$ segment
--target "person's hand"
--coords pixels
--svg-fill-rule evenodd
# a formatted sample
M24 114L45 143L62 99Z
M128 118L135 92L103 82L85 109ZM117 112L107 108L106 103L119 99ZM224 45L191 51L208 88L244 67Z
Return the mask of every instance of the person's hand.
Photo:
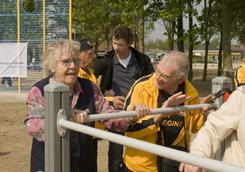
M149 113L149 109L146 105L142 104L139 104L135 106L135 110L137 113L137 118L141 118L148 114Z
M144 117L145 115L149 114L149 109L146 105L142 104L139 104L131 106L128 110L135 110L137 113L137 115L132 117L130 117L131 122L132 121L136 121L140 118Z
M106 90L104 93L104 96L107 97L115 96L115 92L111 89L110 90Z
M81 124L85 123L87 121L87 117L89 112L89 109L81 110L77 109L73 109L71 113L71 116L74 121L75 122Z
M209 95L201 99L201 103L214 103L214 100L217 98L213 95ZM201 109L201 113L207 115L213 111L215 110L213 109L208 108L210 107L204 107Z
M122 96L117 96L113 97L113 105L114 109L119 110L123 109L125 98Z
M169 107L173 107L177 106L182 103L191 98L191 96L187 96L184 94L181 93L183 92L179 92L175 94L168 98L162 105L163 108ZM159 122L163 117L168 116L175 114L177 113L172 113L174 114L164 114L154 115L153 120L154 118L154 122ZM180 112L176 114L183 115L185 114L182 112Z
M166 100L163 104L162 107L172 107L177 106L182 103L183 103L187 100L191 98L191 96L187 96L184 94L181 93L183 92L179 92L174 94Z
M216 98L214 95L211 94L207 96L202 98L201 101L201 103L214 103L214 102Z
M181 163L179 167L179 171L182 172L202 172L202 169L199 167L187 164L183 163Z

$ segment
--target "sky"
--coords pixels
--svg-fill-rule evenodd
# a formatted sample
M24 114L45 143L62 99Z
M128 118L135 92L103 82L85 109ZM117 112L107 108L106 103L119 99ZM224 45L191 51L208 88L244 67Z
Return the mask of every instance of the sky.
M167 39L167 37L163 34L164 32L165 31L163 22L160 20L159 20L155 22L155 26L154 30L146 34L145 40L146 42L150 40L154 40L153 41L157 39ZM202 2L201 4L195 6L195 9L196 7L199 14L200 16L201 14L199 13L201 13L203 6ZM188 18L186 18L184 17L183 21L184 29L187 29L188 27ZM193 21L194 23L198 25L197 20L194 16Z
M154 30L150 32L147 33L145 39L146 42L151 40L162 39L166 39L167 37L163 34L165 29L164 30L164 26L163 24L160 20L156 22L154 26Z

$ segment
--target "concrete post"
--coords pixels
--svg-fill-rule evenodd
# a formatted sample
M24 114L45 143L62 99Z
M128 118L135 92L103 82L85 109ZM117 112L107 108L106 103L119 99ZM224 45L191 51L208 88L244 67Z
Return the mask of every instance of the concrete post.
M230 78L223 76L219 76L221 77L217 77L213 79L212 80L212 94L214 94L223 89L224 88L230 88L228 89L232 90L232 80ZM224 102L224 101L223 97L218 97L220 98L217 98L215 102L219 108Z
M64 137L60 137L57 131L57 114L60 108L64 109L67 112L69 112L69 90L68 86L65 85L60 83L51 83L44 87L45 107L45 172L68 172L70 171L70 167L69 138L69 133L68 131Z

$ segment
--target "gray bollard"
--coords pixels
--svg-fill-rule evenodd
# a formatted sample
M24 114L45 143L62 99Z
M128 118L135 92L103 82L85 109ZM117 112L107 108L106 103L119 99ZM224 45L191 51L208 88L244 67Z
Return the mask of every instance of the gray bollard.
M70 145L69 132L66 133L64 137L60 137L57 130L57 115L60 108L64 109L67 113L69 109L69 88L65 84L57 83L51 83L44 87L45 109L45 172L69 172L70 170L70 151L69 149Z
M214 94L223 89L224 88L230 88L228 89L232 90L232 80L229 78L225 76L221 76L217 77L213 79L212 80L212 94ZM224 101L223 97L218 97L220 98L217 98L215 102L219 108L224 102Z

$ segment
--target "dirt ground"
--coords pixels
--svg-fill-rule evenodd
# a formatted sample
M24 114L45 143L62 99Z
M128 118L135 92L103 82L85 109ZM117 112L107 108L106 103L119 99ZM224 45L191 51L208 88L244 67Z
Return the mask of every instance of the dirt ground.
M0 108L1 106L0 115L0 172L29 172L29 158L31 143L31 137L26 134L24 129L23 122L26 112L24 98L21 99L16 95L17 98L11 98L3 94L0 94ZM105 141L100 141L99 147L99 151L98 164L99 172L107 172L107 151L108 143ZM211 87L210 81L205 82L198 80L194 80L193 83L198 90L201 96L209 95L210 91ZM12 101L8 100L11 99Z

